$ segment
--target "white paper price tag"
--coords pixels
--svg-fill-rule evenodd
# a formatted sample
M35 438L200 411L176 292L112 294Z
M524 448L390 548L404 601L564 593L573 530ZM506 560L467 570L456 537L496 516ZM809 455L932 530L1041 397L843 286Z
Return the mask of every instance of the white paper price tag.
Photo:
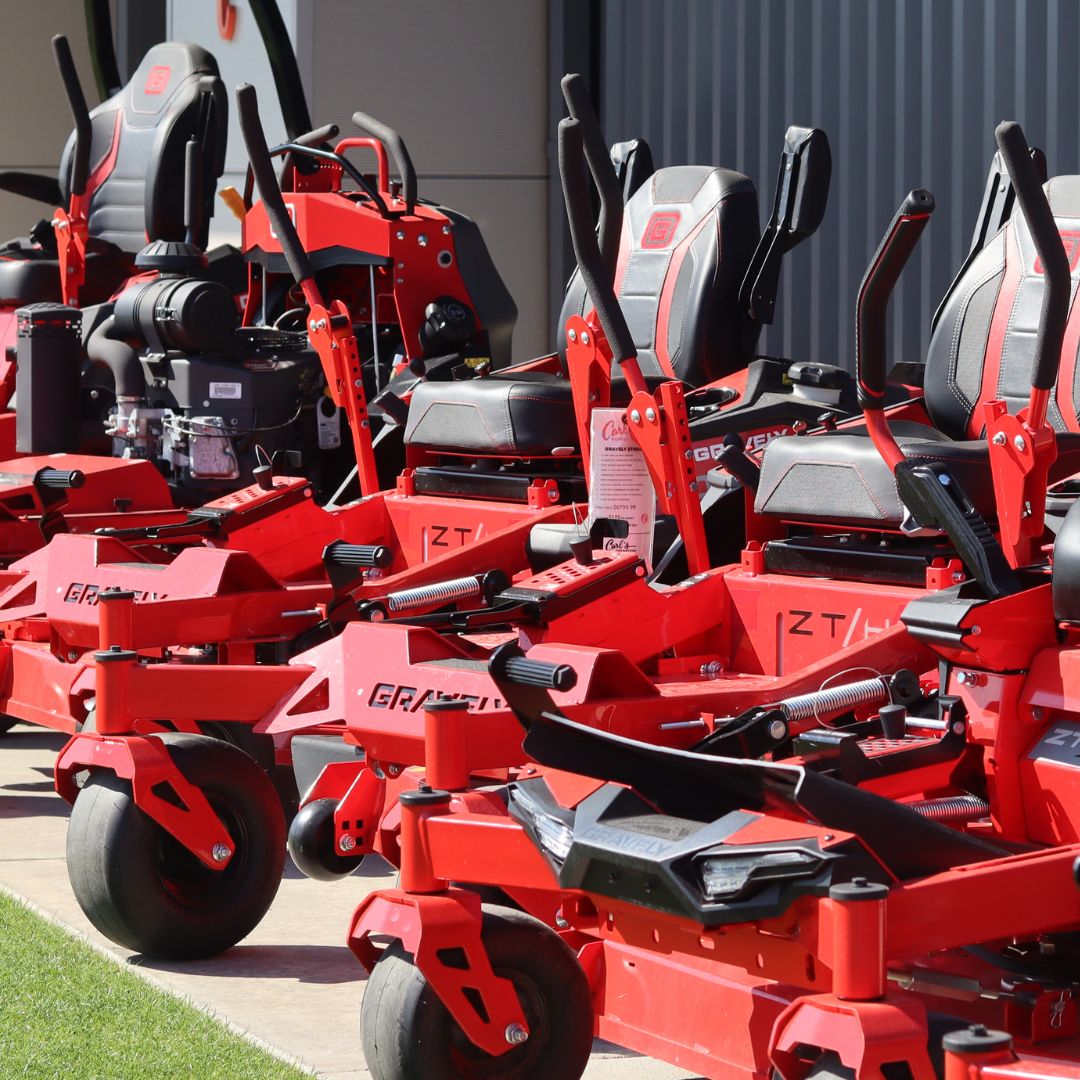
M624 538L606 537L603 541L604 550L636 551L651 567L655 511L655 494L644 455L624 421L625 412L620 409L594 409L590 421L591 444L589 467L589 506L588 525L601 518L625 520L628 525L628 535Z

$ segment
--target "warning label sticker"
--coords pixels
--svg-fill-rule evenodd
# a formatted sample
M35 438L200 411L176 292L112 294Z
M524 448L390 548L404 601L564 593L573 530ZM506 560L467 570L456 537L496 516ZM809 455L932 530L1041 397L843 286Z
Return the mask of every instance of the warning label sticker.
M215 382L211 381L209 385L209 395L210 399L226 399L235 400L242 398L242 383L236 382Z

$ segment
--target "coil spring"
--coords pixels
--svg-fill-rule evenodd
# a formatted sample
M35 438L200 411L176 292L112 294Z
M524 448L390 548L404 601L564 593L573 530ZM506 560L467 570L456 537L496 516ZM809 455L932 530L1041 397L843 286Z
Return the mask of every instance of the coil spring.
M481 583L476 577L471 576L400 590L387 595L386 602L389 611L394 614L429 605L441 606L452 601L475 598L481 595Z
M823 715L845 711L857 705L876 704L889 700L889 689L883 677L873 677L792 697L777 703L775 707L781 710L789 722L793 722L818 718Z
M909 808L929 819L940 822L955 822L976 820L986 816L990 809L988 801L978 796L967 794L934 799L924 800L908 804Z

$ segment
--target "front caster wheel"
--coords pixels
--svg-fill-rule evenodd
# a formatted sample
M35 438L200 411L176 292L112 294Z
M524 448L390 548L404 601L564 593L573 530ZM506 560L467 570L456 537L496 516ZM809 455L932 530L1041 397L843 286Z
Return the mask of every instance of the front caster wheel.
M67 840L67 867L72 888L82 910L97 929L118 944L149 956L173 959L191 959L214 955L240 941L259 923L276 894L284 867L285 843L284 817L275 789L261 768L245 752L209 737L186 734L159 735L181 774L204 793L234 841L235 854L223 871L210 870L135 805L129 783L110 772L93 771L73 804Z
M484 905L482 938L495 974L513 981L529 1027L529 1039L498 1057L486 1054L469 1041L398 941L387 948L369 976L362 1003L361 1032L366 1061L375 1080L575 1080L583 1074L591 1051L593 1014L589 984L571 949L547 926L527 914L513 909Z
M334 814L337 804L332 798L316 799L301 808L290 824L288 834L288 850L296 867L310 879L333 881L348 876L358 868L362 861L363 855L346 856L339 853L334 842Z

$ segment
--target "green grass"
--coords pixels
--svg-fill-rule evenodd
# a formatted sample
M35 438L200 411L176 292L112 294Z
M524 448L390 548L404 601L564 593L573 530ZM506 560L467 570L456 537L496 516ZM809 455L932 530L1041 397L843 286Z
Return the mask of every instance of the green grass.
M197 1077L202 1080L297 1080L306 1074L270 1056L197 1009L151 986L143 978L117 965L0 892L0 1077L39 1080L128 1080L132 1078Z

